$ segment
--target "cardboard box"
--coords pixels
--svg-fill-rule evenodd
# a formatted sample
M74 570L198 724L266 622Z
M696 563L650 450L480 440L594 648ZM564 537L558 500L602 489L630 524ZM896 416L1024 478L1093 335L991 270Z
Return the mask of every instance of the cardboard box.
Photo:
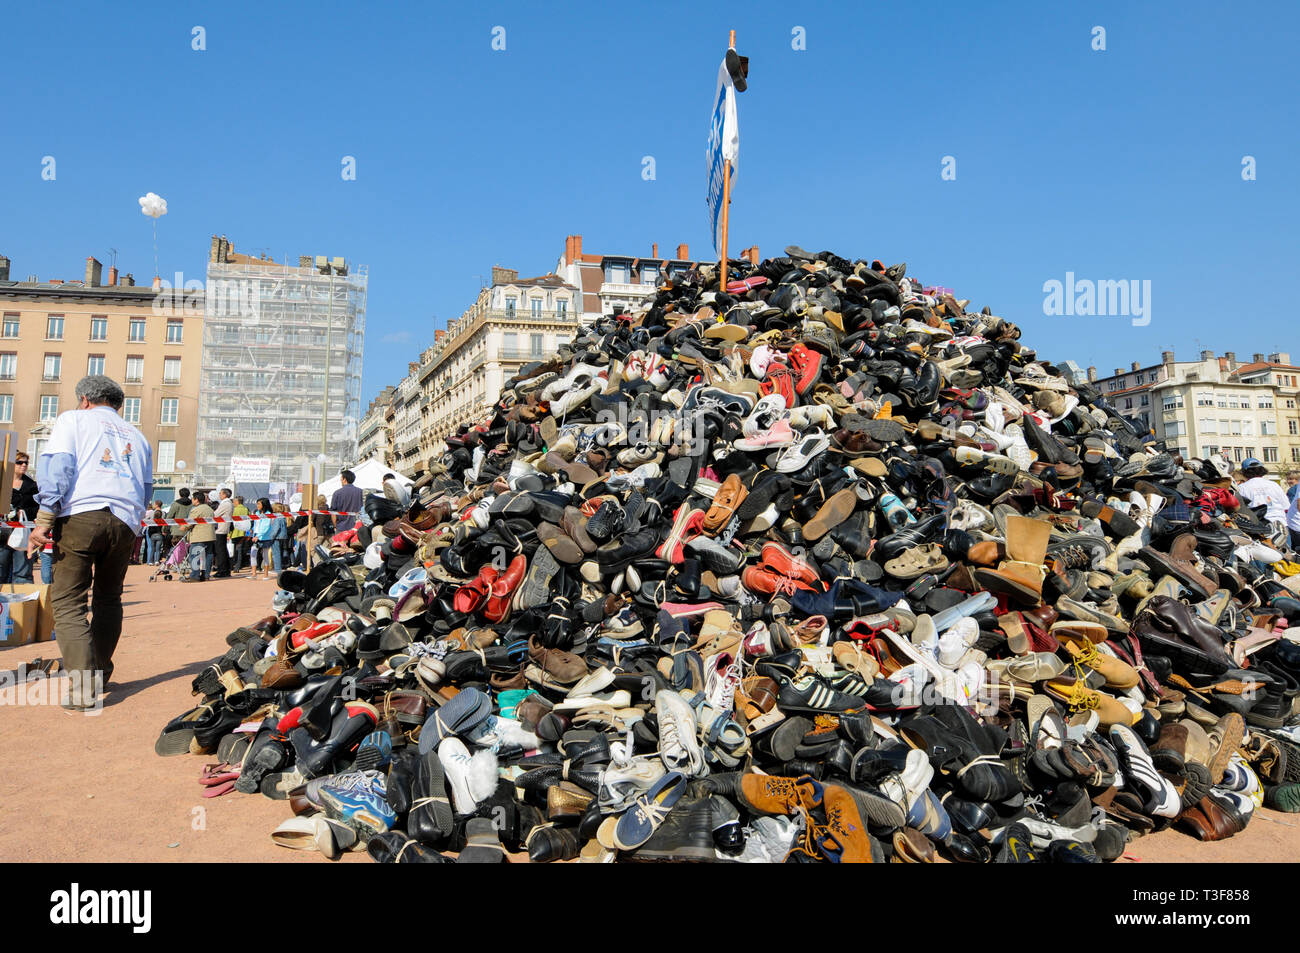
M19 596L36 594L37 599L25 602L10 602L9 606L15 623L14 630L16 641L11 640L4 645L15 645L53 640L54 618L49 599L49 585L32 583L30 584L5 584L0 587L0 596ZM22 635L18 635L21 629Z
M39 601L33 600L20 602L0 601L0 640L0 644L9 647L27 644L35 641L39 628ZM8 638L4 641L4 635L8 631Z

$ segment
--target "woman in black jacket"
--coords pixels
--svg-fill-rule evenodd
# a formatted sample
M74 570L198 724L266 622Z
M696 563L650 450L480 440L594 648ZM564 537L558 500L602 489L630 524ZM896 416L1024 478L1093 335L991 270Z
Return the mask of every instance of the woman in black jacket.
M36 498L38 487L36 481L29 476L30 458L26 453L20 452L15 457L15 474L13 479L8 520L34 520L38 510ZM29 583L33 581L32 564L27 554L25 545L20 549L12 549L9 544L11 535L16 532L21 534L21 539L25 542L30 532L29 528L19 529L4 527L0 534L0 583Z

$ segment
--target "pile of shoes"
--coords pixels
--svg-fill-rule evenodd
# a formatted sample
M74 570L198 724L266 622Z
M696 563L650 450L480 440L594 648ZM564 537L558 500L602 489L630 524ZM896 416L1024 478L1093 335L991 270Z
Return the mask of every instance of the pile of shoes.
M199 780L210 797L234 790L285 799L294 814L272 836L278 844L333 856L362 846L379 862L613 861L868 862L1097 862L1117 859L1132 836L1173 826L1206 841L1237 834L1259 807L1300 810L1300 640L1300 565L1235 493L1230 463L1181 459L1125 420L1096 389L1021 344L1017 326L906 276L905 268L791 249L759 265L733 261L724 294L709 266L668 281L645 311L600 318L552 361L527 366L505 386L491 418L450 438L442 463L419 479L408 507L374 496L365 507L373 538L364 553L328 552L310 572L284 571L272 615L229 635L229 650L193 681L200 704L164 727L157 753L216 755Z

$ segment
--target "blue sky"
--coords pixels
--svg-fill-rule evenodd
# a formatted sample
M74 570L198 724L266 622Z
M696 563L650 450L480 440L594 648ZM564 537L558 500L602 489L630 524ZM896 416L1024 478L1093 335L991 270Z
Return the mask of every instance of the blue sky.
M202 277L211 233L226 234L242 252L342 255L371 269L363 398L396 381L423 344L470 303L494 263L535 275L551 269L568 233L582 233L587 251L643 253L688 242L694 255L711 254L704 207L706 121L728 28L752 60L750 90L740 96L741 157L732 210L732 252L756 242L767 257L789 244L908 263L910 273L1021 323L1025 342L1048 357L1099 366L1156 361L1161 348L1292 352L1290 291L1297 257L1297 134L1292 60L1300 8L1291 3L1131 3L681 4L355 5L291 4L10 5L0 75L8 92L0 151L0 247L18 276L80 278L86 256L117 248L119 268L144 283L152 276L152 233L135 200L152 189L170 203L159 225L160 273ZM1044 281L1076 278L1150 280L1151 324L1136 328L1128 317L1044 316ZM340 178L343 156L356 157L356 181ZM1243 156L1255 156L1257 180L1242 181ZM206 51L191 50L192 27L205 27ZM45 155L56 158L56 180L40 178ZM956 179L940 178L943 156L956 159ZM655 180L642 179L642 157L655 157ZM1105 51L1093 51L1093 27L1105 27ZM505 27L505 51L491 49L495 26ZM794 27L804 27L806 50L792 49Z

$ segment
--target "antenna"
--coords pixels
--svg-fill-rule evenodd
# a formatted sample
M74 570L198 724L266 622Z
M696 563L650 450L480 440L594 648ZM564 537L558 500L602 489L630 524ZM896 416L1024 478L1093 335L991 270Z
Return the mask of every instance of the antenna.
M115 268L116 262L116 258L118 254L118 250L115 248L109 248L108 250L110 253L110 268Z

